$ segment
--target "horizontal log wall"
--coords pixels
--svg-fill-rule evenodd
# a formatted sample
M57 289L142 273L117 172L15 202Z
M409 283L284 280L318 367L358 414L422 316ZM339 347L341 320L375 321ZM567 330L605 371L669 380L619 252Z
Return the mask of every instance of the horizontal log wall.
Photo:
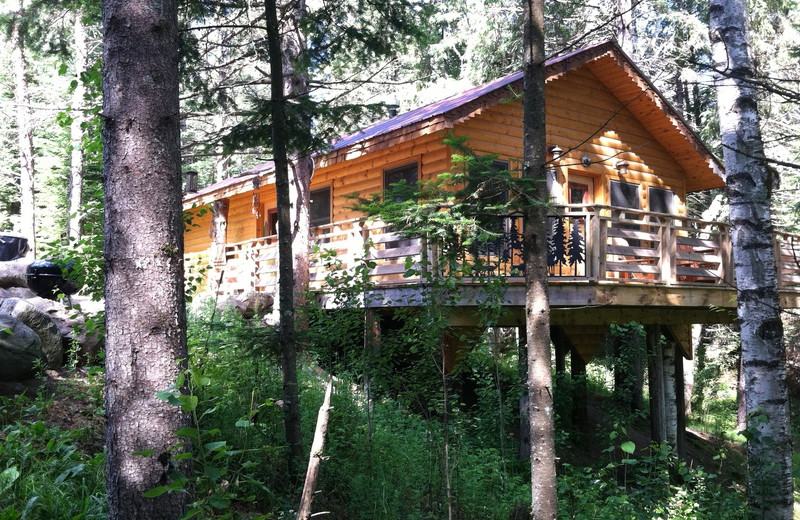
M594 178L594 204L610 204L608 184L612 179L639 184L640 209L649 209L648 188L652 186L673 190L676 195L674 212L685 216L686 173L648 131L588 69L579 69L550 81L547 86L547 143L568 152L557 162L560 184L566 189L571 174ZM415 162L419 163L421 179L428 180L451 169L451 149L442 143L446 132L406 135L394 145L363 154L347 154L352 160L340 161L317 169L312 179L311 190L330 186L332 201L331 221L347 221L362 216L350 208L354 203L346 197L353 195L368 196L383 190L383 170ZM522 152L522 107L520 102L511 102L486 109L456 125L453 131L455 135L468 137L467 145L479 154L493 153L510 162L511 169L518 169ZM262 236L267 211L276 206L275 185L266 182L256 192L259 199L257 207L253 207L253 191L231 196L227 232L227 244L236 243ZM210 213L195 220L199 226L188 231L186 237L186 252L197 252L210 247ZM627 174L622 177L614 166L620 159L628 162ZM593 163L588 167L580 164L583 155L588 155Z

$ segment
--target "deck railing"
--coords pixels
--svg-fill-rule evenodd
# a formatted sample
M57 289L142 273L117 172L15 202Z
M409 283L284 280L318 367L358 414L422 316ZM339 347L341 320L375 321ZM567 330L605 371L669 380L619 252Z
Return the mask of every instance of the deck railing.
M547 223L549 282L599 282L662 285L716 284L731 287L735 286L729 229L726 224L673 215L599 205L562 205L553 207ZM320 289L332 265L340 272L365 264L371 282L378 285L413 284L424 280L426 271L442 272L455 269L464 284L489 276L503 276L511 283L522 283L524 275L522 256L522 220L518 214L498 218L496 237L480 244L465 246L442 263L441 243L423 238L407 238L393 231L383 223L364 219L343 221L317 227L312 232L313 253L310 271L312 289ZM216 267L217 275L211 274L209 279L222 282L216 289L225 294L253 291L275 291L278 276L276 236L226 245L224 252L225 263ZM774 235L780 287L800 289L800 236L781 232Z

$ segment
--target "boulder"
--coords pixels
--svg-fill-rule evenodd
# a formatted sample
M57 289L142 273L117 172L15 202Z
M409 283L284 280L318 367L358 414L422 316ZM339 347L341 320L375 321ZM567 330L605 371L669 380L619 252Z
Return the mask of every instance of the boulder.
M19 287L27 287L26 272L27 267L33 261L30 259L20 259L16 260L6 261L0 262L0 288Z
M262 316L273 309L274 301L274 297L271 293L261 292L247 292L223 301L219 304L219 308L232 307L237 310L240 315L246 319L250 319L257 315Z
M59 331L65 352L77 347L77 356L84 361L90 361L95 357L102 347L102 341L99 333L87 333L86 326L86 315L82 312L83 306L77 307L67 307L61 302L34 296L26 301L45 313L53 320Z
M37 298L36 294L27 287L10 287L5 289L1 289L0 298L17 298L26 300L32 298Z
M41 348L46 357L47 368L58 368L63 364L64 351L62 338L58 328L51 317L46 313L36 308L33 304L18 298L7 298L0 301L0 312L9 314L23 323L39 336Z
M0 381L18 381L31 377L37 369L37 362L46 363L47 359L42 349L42 343L37 333L27 326L20 320L7 313L0 312Z

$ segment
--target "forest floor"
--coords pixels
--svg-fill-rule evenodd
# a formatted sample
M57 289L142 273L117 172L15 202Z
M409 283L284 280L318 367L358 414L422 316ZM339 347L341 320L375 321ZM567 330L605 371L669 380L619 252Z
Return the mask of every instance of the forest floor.
M103 451L105 420L103 408L102 374L82 368L71 370L49 370L45 372L46 379L39 386L47 401L46 422L61 429L81 432L78 449L91 456ZM743 447L739 444L709 433L686 428L686 461L689 466L703 468L707 472L719 475L725 482L744 483L746 463ZM609 456L605 449L609 443L595 442L599 434L590 434L591 441L578 442L580 450L569 450L573 453L580 452L584 455L573 458L572 463L589 465ZM643 453L650 445L649 423L644 419L638 419L626 426L627 437L636 444L638 450ZM608 431L607 420L603 417L605 405L602 398L594 398L590 400L589 417L589 428L591 432Z

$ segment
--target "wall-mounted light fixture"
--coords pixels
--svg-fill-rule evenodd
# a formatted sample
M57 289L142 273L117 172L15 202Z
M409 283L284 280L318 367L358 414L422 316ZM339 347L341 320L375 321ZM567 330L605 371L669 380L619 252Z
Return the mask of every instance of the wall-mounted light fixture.
M587 167L591 165L592 163L591 158L587 155L583 155L581 158L581 164L585 167Z
M552 155L553 160L556 160L560 158L563 154L563 149L561 148L557 145L548 148L549 153Z
M188 170L184 172L185 182L185 193L193 193L198 191L198 172L195 170Z
M627 175L629 163L627 161L623 160L619 160L615 163L615 167L621 177L622 176Z

